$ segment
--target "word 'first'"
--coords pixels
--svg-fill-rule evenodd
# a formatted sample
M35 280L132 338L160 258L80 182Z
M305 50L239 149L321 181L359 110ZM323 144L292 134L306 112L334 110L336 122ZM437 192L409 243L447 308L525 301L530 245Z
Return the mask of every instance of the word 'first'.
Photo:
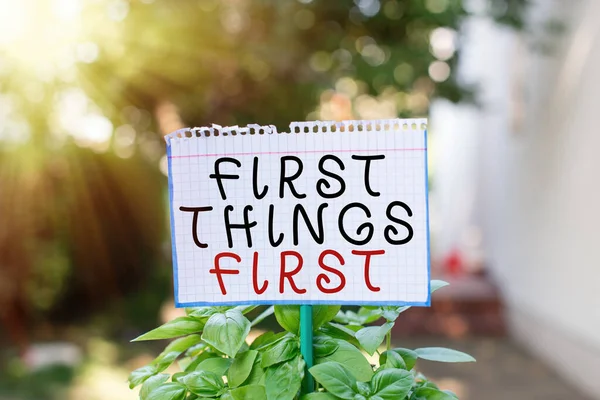
M320 273L315 278L316 287L321 292L327 294L334 294L343 290L346 285L346 277L340 268L346 264L344 257L337 251L329 249L321 252L317 261ZM287 281L292 291L298 294L305 294L308 289L297 286L294 277L303 271L304 259L302 255L295 251L281 251L280 256L280 266L278 283L278 290L282 295L285 291ZM248 264L247 260L243 261L239 255L231 252L223 252L217 254L214 259L214 268L208 272L215 275L222 294L226 296L227 292L223 275L240 275L240 269L230 267L226 268L221 266L222 260L229 259L239 263ZM372 292L378 292L382 290L371 281L370 272L372 257L386 254L384 250L352 250L351 254L363 258L362 263L364 282L368 290ZM261 295L269 288L270 282L259 278L259 253L254 251L252 262L252 276L253 290L257 295ZM336 267L325 259L329 256L335 258L338 264ZM334 276L338 283L332 286ZM289 264L295 263L294 268L288 268Z

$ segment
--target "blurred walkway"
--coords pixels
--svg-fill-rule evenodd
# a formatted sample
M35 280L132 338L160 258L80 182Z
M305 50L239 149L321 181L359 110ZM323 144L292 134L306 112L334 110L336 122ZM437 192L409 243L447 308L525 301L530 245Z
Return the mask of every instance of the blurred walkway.
M504 308L500 292L486 275L467 275L445 276L438 271L433 275L450 282L450 286L436 292L433 297L431 308L415 308L401 315L394 330L394 345L408 348L431 347L448 347L468 353L477 358L477 363L447 364L419 361L418 369L444 389L454 390L461 400L590 400L561 378L555 371L532 356L508 337L504 319Z
M427 338L406 338L397 340L395 345L408 348L431 347L447 347L466 352L477 358L477 363L457 364L447 364L419 361L418 369L443 388L455 391L461 400L590 400L565 383L551 370L543 364L526 353L509 339L501 338L478 338L452 339L431 337Z

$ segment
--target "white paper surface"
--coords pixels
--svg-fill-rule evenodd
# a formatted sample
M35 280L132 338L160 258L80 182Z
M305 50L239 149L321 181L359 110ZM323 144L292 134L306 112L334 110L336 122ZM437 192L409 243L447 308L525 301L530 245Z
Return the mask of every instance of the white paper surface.
M297 123L291 125L291 133L274 133L274 127L228 128L214 127L178 131L167 137L176 305L181 307L214 304L394 304L429 305L429 260L425 120L401 120ZM296 157L302 162L303 172L292 183L295 190L305 198L295 198L288 183L283 184L283 199L280 193L282 157ZM234 207L229 213L230 224L243 224L244 209L250 206L249 221L257 224L250 229L252 247L248 246L246 230L230 228L233 248L229 246L224 214L227 206ZM321 184L322 191L329 194L338 192L341 186L339 181L319 170L319 161L326 155L322 168L342 178L345 184L345 191L337 198L323 198L316 189L318 180L326 179L330 187ZM317 240L310 234L302 214L298 211L298 245L293 244L294 209L299 205L304 209L317 234ZM241 166L228 160L219 164L220 175L238 175L239 179L220 178L226 199L222 197L215 174L215 162L224 157L235 159ZM256 187L259 193L268 185L265 197L257 200L253 190L253 168L255 156L258 160ZM351 158L384 155L384 159L370 160L369 189L365 183L366 161ZM275 240L283 233L283 241L275 248L269 240L269 205L273 206L271 235ZM361 244L350 243L340 231L340 212L354 202L365 207L351 206L341 220L347 236ZM385 254L371 255L367 278L365 274L366 256L352 252L384 250ZM215 274L215 256L228 252L220 260L220 269L236 272ZM297 168L296 161L286 160L285 175L293 175ZM364 223L372 223L372 238L362 245L371 228L366 226L359 235L357 228ZM322 207L323 235L318 235L317 212ZM193 212L197 207L212 207L211 211ZM193 226L194 214L197 219L195 241ZM322 261L326 268L319 264L320 255L328 250ZM282 252L286 252L285 265L281 266ZM297 253L304 263L299 270ZM343 171L331 155L343 163ZM344 266L334 252L343 258ZM285 275L297 269L293 276ZM367 218L365 206L371 215Z

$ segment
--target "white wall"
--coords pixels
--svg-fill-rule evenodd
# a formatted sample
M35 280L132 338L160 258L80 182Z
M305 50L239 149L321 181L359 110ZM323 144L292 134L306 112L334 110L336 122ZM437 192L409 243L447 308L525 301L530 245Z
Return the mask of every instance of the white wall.
M600 388L600 26L600 1L594 0L566 2L539 1L535 16L559 15L563 21L570 21L571 31L555 42L554 56L537 55L516 35L483 19L475 19L467 23L465 33L466 57L460 69L465 77L479 81L483 89L483 108L473 113L476 123L448 126L443 132L449 153L472 146L478 150L468 152L470 165L477 171L476 182L441 190L441 217L451 214L449 206L469 192L473 206L468 218L462 219L463 226L475 223L481 227L487 263L503 292L513 333L528 347L583 390L599 398ZM454 143L447 136L474 125L475 132L457 134ZM444 111L434 110L433 123L441 124ZM438 168L456 172L457 168L441 162Z

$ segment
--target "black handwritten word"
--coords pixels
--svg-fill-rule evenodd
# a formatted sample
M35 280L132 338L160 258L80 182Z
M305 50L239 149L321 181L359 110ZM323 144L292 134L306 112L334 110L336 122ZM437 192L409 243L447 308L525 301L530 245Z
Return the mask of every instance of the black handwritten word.
M283 199L285 196L285 188L288 187L292 195L299 199L306 198L306 194L297 192L293 182L299 178L303 172L304 166L302 160L295 156L281 156L280 162L279 197ZM336 180L341 188L332 193L327 193L324 189L331 189L331 184L326 178L320 179L316 182L316 190L319 195L324 198L336 198L341 196L345 191L346 187L344 179L336 173L325 168L326 161L333 161L341 171L345 170L345 166L340 158L334 155L329 154L323 156L318 163L318 170L325 176ZM229 162L239 168L243 166L239 160L229 157L222 157L215 160L214 172L208 176L212 179L215 179L222 199L226 201L227 197L222 180L236 180L240 179L240 175L230 174L222 174L220 168L221 164ZM368 194L374 197L380 196L380 193L373 190L370 183L370 176L371 162L385 159L385 155L351 155L352 160L365 161L364 172L364 185ZM259 158L254 156L253 163L253 174L252 185L254 197L259 200L263 198L267 195L269 189L269 185L264 185L259 190L258 176ZM294 172L289 171L295 168Z
M354 202L347 205L343 208L337 217L337 223L340 235L350 244L361 246L367 245L373 238L375 230L374 224L368 221L372 216L371 212L364 204ZM328 203L323 203L318 207L316 225L311 221L304 207L300 204L295 205L292 220L292 239L295 246L299 246L299 235L300 219L302 219L314 242L322 245L325 241L325 235L323 221L324 209L328 207ZM383 236L388 243L394 245L400 245L408 243L413 237L414 233L411 225L393 214L395 208L401 208L410 218L413 214L409 206L400 201L394 201L389 204L385 210L386 218L390 221L405 228L405 234L401 236L397 227L392 224L386 225L383 230ZM230 213L235 210L233 206L229 205L224 208L224 222L229 249L234 247L232 232L235 229L245 231L247 248L253 248L252 229L258 225L257 221L250 220L250 213L254 208L249 205L243 208L243 223L232 223ZM192 235L195 244L201 248L207 248L207 244L201 242L198 236L198 217L201 212L212 211L212 207L180 207L181 212L193 212ZM285 236L284 232L279 232L275 240L274 219L275 209L273 204L269 204L268 233L270 245L275 248L281 245ZM356 227L354 234L345 224L346 216L351 209L359 209L365 216L365 222Z

